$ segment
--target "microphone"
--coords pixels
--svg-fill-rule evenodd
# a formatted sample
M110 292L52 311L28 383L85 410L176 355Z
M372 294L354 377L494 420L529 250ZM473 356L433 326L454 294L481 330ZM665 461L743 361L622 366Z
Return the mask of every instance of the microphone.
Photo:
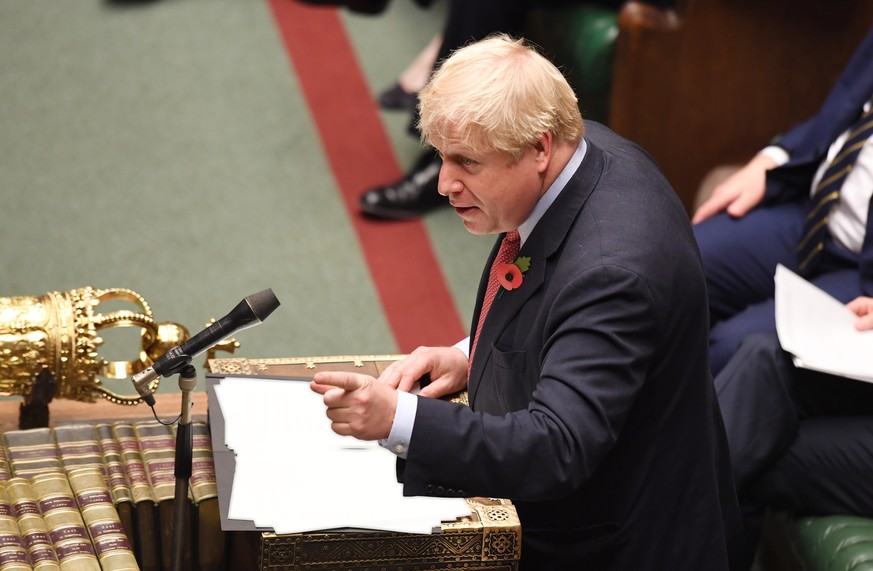
M271 288L248 296L226 315L183 343L167 351L151 366L132 377L132 382L138 393L149 406L154 406L155 400L149 389L150 382L160 376L167 377L180 372L194 357L237 332L259 324L269 316L280 304Z

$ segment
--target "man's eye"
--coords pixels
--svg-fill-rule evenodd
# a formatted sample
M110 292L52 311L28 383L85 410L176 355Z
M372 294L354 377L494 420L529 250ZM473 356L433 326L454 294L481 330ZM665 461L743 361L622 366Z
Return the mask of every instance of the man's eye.
M475 162L471 159L467 158L462 158L462 160L461 161L464 166L472 166L474 163Z

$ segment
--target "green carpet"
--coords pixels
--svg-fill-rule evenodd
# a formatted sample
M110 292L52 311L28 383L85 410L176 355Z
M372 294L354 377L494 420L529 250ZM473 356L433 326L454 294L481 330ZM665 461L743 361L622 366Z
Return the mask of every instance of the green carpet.
M146 297L159 321L177 321L196 333L209 319L221 317L245 296L270 286L283 304L265 324L240 334L238 356L263 357L397 352L306 108L266 3L253 0L172 0L115 4L103 2L54 3L47 0L8 0L0 3L0 180L3 202L0 296L35 295L87 286L131 288ZM343 13L343 21L374 93L392 83L399 71L440 27L444 16L441 3L427 11L397 0L383 16L371 17ZM450 209L428 218L427 225L465 326L469 321L479 270L493 240L468 236ZM385 112L383 118L401 167L410 166L419 150L417 141L405 133L407 113Z

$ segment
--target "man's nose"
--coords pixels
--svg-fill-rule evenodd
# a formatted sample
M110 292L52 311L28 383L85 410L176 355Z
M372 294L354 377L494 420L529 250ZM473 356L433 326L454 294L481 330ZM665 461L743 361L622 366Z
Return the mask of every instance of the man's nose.
M444 161L440 170L438 182L438 193L447 197L452 194L456 194L463 190L463 185L454 174L454 169L451 165Z

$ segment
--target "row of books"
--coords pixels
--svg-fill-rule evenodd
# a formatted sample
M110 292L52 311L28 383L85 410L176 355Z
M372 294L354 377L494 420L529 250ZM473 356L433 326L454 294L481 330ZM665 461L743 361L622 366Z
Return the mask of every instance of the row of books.
M172 554L175 485L175 428L153 421L86 424L4 432L0 452L0 570L19 569L78 571L82 569L168 571L173 567ZM193 424L192 472L184 515L189 533L185 535L184 568L193 571L217 571L225 569L225 537L220 528L215 471L208 425L197 420Z

